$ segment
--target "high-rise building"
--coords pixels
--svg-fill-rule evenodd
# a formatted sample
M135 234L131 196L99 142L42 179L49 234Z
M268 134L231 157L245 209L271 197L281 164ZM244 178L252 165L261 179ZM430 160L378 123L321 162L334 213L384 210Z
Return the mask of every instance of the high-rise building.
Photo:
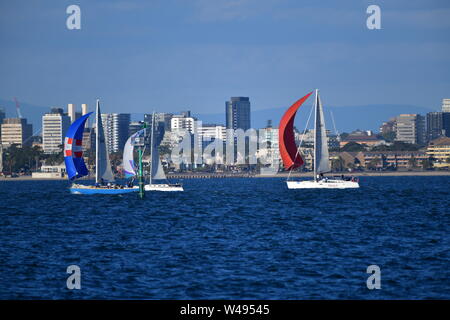
M6 114L3 108L0 108L0 124L3 123L3 119L7 118L6 117Z
M119 152L123 149L126 142L128 138L130 119L131 118L130 114L120 113L112 113L110 114L101 114L102 122L104 130L109 153Z
M84 115L88 113L88 108L87 104L82 104L81 107L82 111L82 115Z
M450 137L450 112L443 112L442 121L443 132L444 136L449 137Z
M76 119L76 113L74 104L68 104L68 115L70 118L72 124Z
M442 102L442 112L450 112L450 99L443 99Z
M442 133L443 129L442 117L443 113L441 112L430 112L426 114L427 130L427 141L430 141L439 137L442 136L443 132Z
M1 141L2 145L7 146L14 144L18 145L19 147L26 146L30 146L32 143L31 137L32 135L32 124L28 124L26 118L8 118L4 119L1 125Z
M6 117L6 116L5 112L3 108L0 108L0 126L3 122L3 121ZM0 131L0 142L1 140L1 129Z
M171 131L181 131L186 130L190 133L193 134L196 132L197 124L196 125L197 119L191 116L187 117L185 116L188 114L184 114L180 115L173 115L171 119Z
M211 140L219 139L225 141L226 139L226 127L222 125L212 124L199 124L197 128L198 133L202 140L205 141L213 141Z
M85 126L83 133L82 148L83 152L90 150L95 150L95 130L94 130L91 128L86 128Z
M425 138L426 134L425 129L425 121L424 117L418 114L400 114L396 119L396 140L399 141L414 144L421 144L425 143Z
M231 101L226 101L226 128L229 129L235 129L233 130L240 129L247 130L251 128L250 113L250 102L248 97L231 97Z
M67 131L71 124L71 120L68 115L64 113L62 108L52 108L50 112L45 114L42 118L42 126L43 148L44 153L50 154L54 153L58 153L62 151L62 146L64 143L64 138Z

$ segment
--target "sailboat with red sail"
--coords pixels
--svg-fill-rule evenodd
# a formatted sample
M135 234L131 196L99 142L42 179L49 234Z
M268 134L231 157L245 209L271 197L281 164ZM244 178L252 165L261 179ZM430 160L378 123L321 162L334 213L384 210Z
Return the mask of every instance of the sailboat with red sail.
M315 113L314 130L314 159L313 163L314 173L314 179L303 181L291 180L288 178L287 183L288 189L308 189L323 188L334 189L359 188L359 183L356 178L335 177L329 178L323 175L331 171L331 167L329 161L329 154L325 123L322 104L319 94L319 90L315 89L315 94L314 109ZM280 153L283 163L285 169L291 171L302 166L304 163L301 153L295 142L294 127L294 122L296 114L301 105L314 93L311 92L306 95L295 102L285 113L280 121L279 130L279 145Z

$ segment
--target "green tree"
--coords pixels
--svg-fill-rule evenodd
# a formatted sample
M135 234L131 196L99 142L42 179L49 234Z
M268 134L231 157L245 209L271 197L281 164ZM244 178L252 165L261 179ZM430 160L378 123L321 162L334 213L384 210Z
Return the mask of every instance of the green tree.
M352 152L356 152L365 151L365 149L364 145L356 143L357 142L349 142L341 148L341 151Z
M396 133L392 131L390 132L383 133L382 135L381 135L384 140L388 142L392 142L394 141L396 137Z

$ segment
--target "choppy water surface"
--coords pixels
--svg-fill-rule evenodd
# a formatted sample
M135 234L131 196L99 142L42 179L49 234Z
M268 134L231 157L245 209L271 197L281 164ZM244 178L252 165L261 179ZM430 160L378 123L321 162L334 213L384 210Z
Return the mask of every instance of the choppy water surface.
M287 190L283 179L229 179L185 180L185 193L147 193L145 200L139 200L136 194L117 196L93 196L69 195L66 181L1 181L0 226L0 298L65 298L88 299L96 298L195 299L405 299L450 298L450 235L450 177L363 177L360 190ZM66 285L66 267L73 264L81 267L81 290L67 290ZM381 267L381 290L368 290L366 286L366 267L373 264Z

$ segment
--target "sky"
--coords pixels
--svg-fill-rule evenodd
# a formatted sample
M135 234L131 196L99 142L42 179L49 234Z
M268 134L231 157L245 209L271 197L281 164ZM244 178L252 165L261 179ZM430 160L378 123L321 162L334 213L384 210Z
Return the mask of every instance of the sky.
M342 106L358 106L382 104L415 105L437 110L443 98L450 98L450 1L426 0L358 0L336 1L266 0L167 0L159 1L91 0L71 1L0 0L0 99L12 100L16 96L20 101L41 106L65 106L69 103L93 105L97 97L101 99L104 112L124 112L131 113L192 111L196 113L224 113L225 101L232 96L249 96L253 110L288 107L297 99L316 88L320 88L323 105ZM66 8L74 3L81 8L81 30L69 30L66 26ZM366 26L367 6L375 4L381 7L381 30L369 30Z

